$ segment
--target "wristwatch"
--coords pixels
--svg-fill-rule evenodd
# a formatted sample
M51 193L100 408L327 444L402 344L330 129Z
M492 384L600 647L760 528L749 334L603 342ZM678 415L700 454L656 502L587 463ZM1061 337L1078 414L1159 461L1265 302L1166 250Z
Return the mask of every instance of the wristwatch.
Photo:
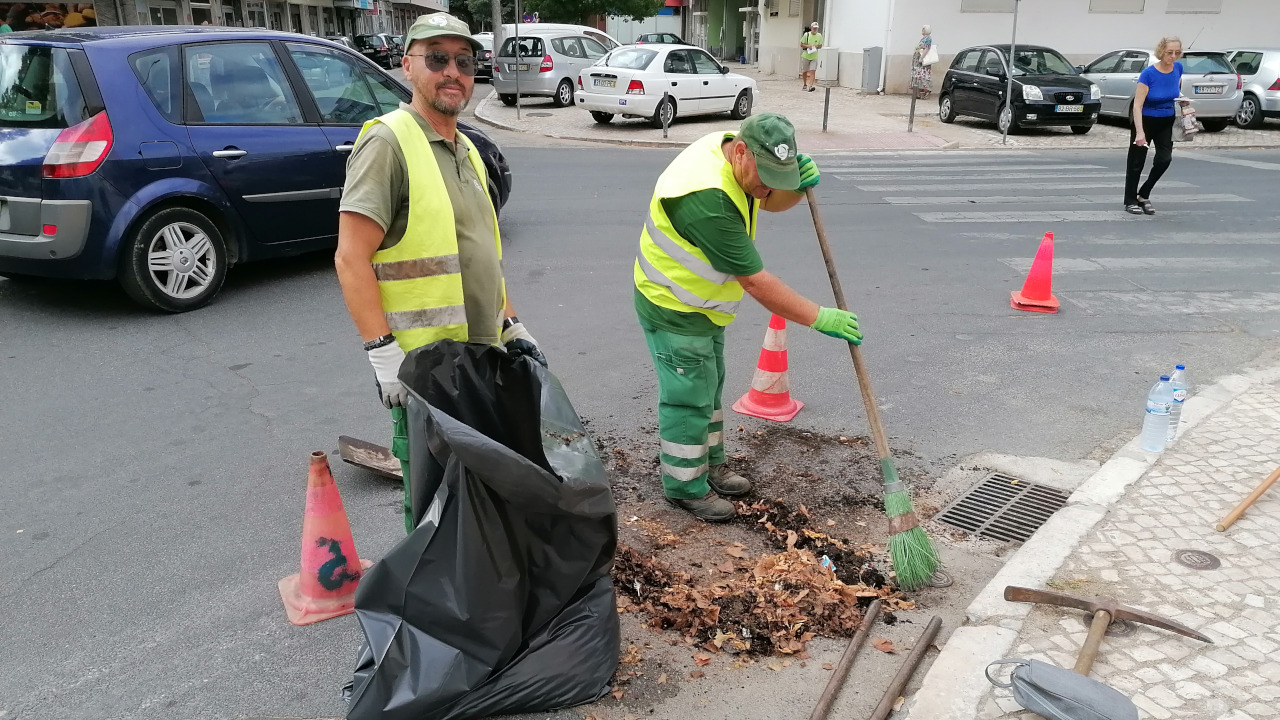
M504 331L515 325L521 323L517 316L505 317L502 324L502 330Z
M363 344L364 349L366 352L387 346L396 341L396 339L394 335L390 333L373 340L368 341Z

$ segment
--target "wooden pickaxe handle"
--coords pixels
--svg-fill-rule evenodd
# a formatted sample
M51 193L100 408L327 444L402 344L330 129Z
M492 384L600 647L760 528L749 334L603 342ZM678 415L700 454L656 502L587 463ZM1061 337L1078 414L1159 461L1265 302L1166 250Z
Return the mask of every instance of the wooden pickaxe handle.
M1233 524L1273 485L1280 479L1280 467L1277 467L1257 488L1216 525L1215 529L1219 532L1224 532Z
M1095 661L1106 632L1112 620L1111 614L1104 610L1099 610L1094 613L1087 638L1081 649L1074 667L1074 671L1084 676L1088 676Z

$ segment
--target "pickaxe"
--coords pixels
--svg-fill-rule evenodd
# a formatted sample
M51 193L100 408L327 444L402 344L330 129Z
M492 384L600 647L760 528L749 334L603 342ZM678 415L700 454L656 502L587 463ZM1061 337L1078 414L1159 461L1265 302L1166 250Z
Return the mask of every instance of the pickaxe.
M1092 612L1093 616L1088 635L1073 669L1077 673L1088 676L1108 627L1112 621L1118 619L1142 623L1167 630L1212 644L1209 637L1183 625L1148 612L1118 604L1114 598L1081 597L1049 590L1038 590L1008 585L1004 592L1004 599L1011 602L1024 602L1053 605Z

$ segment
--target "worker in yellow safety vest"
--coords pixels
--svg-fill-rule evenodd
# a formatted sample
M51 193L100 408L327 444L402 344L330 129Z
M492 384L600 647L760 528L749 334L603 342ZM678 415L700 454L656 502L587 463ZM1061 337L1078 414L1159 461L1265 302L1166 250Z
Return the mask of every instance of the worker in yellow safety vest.
M688 146L661 174L650 204L633 273L635 307L657 372L661 479L667 499L705 521L726 521L735 515L734 505L720 496L740 496L750 491L752 483L727 467L723 436L724 328L732 323L744 291L775 314L848 342L861 343L856 316L841 309L817 306L767 271L754 245L758 209L779 213L795 206L820 179L814 159L798 153L792 124L780 114L762 114L746 119L737 133L712 133Z
M397 374L407 352L442 339L502 345L511 353L528 355L546 365L534 339L524 328L507 297L501 262L501 243L483 162L472 142L457 129L457 118L472 96L480 44L463 21L444 12L419 17L405 35L404 76L412 87L412 102L366 123L349 159L341 204L336 269L346 303L373 368L382 404L391 410L393 428L392 454L399 459L403 475L406 531L412 531L405 389Z

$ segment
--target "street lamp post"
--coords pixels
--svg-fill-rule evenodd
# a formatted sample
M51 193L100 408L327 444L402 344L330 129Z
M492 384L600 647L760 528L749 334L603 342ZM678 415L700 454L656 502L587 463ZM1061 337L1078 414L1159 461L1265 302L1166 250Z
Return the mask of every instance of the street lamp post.
M1007 82L1005 104L1005 109L1009 114L1008 121L1004 126L1002 134L1002 145L1007 144L1007 135L1014 122L1013 95L1012 96L1013 86L1014 58L1016 50L1016 39L1018 12L1020 0L1014 0L1013 29L1009 53L1007 59Z

